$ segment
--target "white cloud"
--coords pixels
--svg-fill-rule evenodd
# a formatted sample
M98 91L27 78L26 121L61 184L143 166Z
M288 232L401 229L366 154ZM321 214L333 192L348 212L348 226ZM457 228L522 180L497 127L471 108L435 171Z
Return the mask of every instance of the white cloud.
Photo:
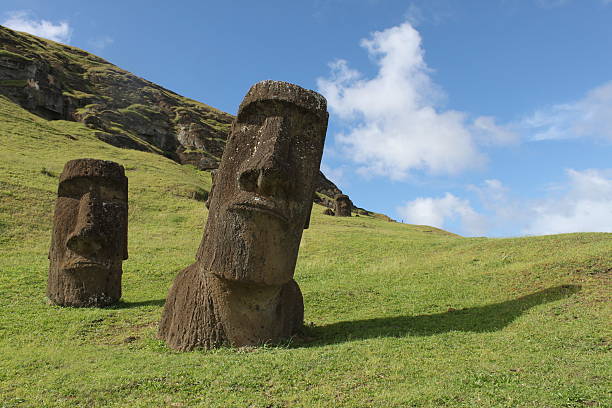
M98 50L102 50L114 43L114 39L112 37L108 36L102 36L93 39L89 41L90 44L94 49Z
M562 194L534 203L532 207L533 217L524 232L535 235L574 232L612 232L612 171L589 169L591 170L577 171L570 168L567 172L568 180L562 188Z
M66 21L63 21L56 24L46 20L34 20L27 11L16 11L8 13L8 18L0 24L6 27L17 31L21 31L62 43L68 43L70 40L72 29Z
M483 209L481 216L486 220L486 224L488 228L486 232L500 235L517 234L530 218L532 213L528 208L527 202L522 202L512 197L510 189L497 179L487 179L480 186L470 185L467 188L468 191L475 192Z
M476 136L481 144L488 145L508 145L517 144L520 140L520 135L509 129L509 127L496 124L494 117L488 116L480 116L473 121L473 132Z
M346 61L338 60L330 65L332 70L330 78L318 78L318 88L327 98L331 111L346 123L347 131L336 135L336 140L344 148L350 159L361 165L361 172L387 176L393 179L403 179L413 170L423 170L435 173L457 173L463 170L481 165L485 158L477 151L473 137L465 123L466 114L451 110L442 111L437 108L444 95L428 76L430 71L425 62L420 35L409 22L379 32L375 32L367 39L362 40L361 44L378 66L378 73L373 79L364 78L360 72L350 68Z
M599 87L592 90L582 99L572 103L555 105L549 108L537 111L532 115L521 122L520 126L532 134L532 140L543 140L566 139L584 137L612 141L612 80Z
M507 193L509 189L503 185L502 181L495 179L486 179L481 187L472 185L468 186L468 190L475 191L479 196L481 201L485 203L494 203L502 201L507 199Z
M404 220L413 224L419 224L433 226L439 228L444 228L446 222L450 220L458 219L463 229L467 235L482 235L486 230L486 222L484 217L475 211L467 200L459 198L450 193L446 193L444 197L440 198L423 198L421 197L407 203L403 206L397 208L397 211Z
M494 179L485 180L480 186L469 185L466 190L477 193L483 212L476 211L468 200L449 193L440 198L420 197L396 209L399 215L409 223L430 225L444 229L450 221L459 220L464 235L477 235L492 234L498 236L516 235L520 233L528 235L540 235L579 232L612 232L612 170L591 169L579 171L569 168L566 172L567 179L548 190L545 197L523 200L519 200L512 196L511 191L500 180Z

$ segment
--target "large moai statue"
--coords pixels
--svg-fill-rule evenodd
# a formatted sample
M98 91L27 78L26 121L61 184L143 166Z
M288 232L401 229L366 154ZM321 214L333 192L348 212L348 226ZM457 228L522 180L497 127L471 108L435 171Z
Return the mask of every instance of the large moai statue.
M353 206L352 202L348 196L344 194L337 194L334 199L334 209L333 209L335 216L344 217L351 217L351 211Z
M325 99L319 94L285 82L263 81L251 87L240 106L218 169L215 175L209 202L209 214L202 241L196 257L196 262L179 273L166 300L158 335L172 348L179 350L216 347L227 345L235 347L277 342L294 334L303 324L303 301L301 292L293 277L303 229L308 227L314 191L322 154L328 119Z
M103 307L117 302L121 296L122 261L127 259L127 228L128 208L127 201L128 181L123 167L115 162L92 159L78 159L67 162L61 174L54 216L52 239L49 253L50 265L48 276L47 296L51 302L62 306L85 307Z

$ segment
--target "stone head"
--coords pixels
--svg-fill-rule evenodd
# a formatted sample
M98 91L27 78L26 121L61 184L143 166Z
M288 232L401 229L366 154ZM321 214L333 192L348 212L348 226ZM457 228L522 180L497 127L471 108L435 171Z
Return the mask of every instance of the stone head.
M351 216L352 203L350 199L347 195L343 194L337 194L334 199L334 210L336 216Z
M49 256L52 269L73 274L102 274L121 268L122 260L127 259L127 180L123 167L115 162L92 159L78 159L67 162L61 174L55 211L52 240Z
M323 149L328 117L325 100L321 95L292 84L276 81L262 81L251 87L240 106L218 169L215 175L209 202L209 216L203 240L197 256L204 269L225 279L265 284L283 284L292 279L303 229L307 228Z

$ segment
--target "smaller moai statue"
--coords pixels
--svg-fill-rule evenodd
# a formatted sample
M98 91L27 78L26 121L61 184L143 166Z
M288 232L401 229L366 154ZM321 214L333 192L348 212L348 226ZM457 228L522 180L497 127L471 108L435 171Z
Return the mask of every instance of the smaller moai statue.
M351 210L353 206L352 202L348 196L344 194L337 194L334 199L334 209L333 209L335 216L340 217L351 217Z
M48 276L47 296L52 303L62 306L81 307L103 307L117 302L121 296L122 261L128 258L127 244L128 205L127 203L128 181L123 167L115 162L87 158L67 161L61 174L54 216L52 238L49 254L50 264Z

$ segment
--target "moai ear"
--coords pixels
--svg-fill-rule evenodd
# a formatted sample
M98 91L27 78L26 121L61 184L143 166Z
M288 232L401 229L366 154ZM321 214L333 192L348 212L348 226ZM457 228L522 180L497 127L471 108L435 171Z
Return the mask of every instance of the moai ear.
M207 199L205 203L206 208L209 209L215 185L215 182L216 170L212 170L211 173L212 182L210 191L208 195Z
M313 201L311 199L310 203L309 207L308 205L307 217L305 222L304 229L308 229L309 227L311 215L313 205Z

